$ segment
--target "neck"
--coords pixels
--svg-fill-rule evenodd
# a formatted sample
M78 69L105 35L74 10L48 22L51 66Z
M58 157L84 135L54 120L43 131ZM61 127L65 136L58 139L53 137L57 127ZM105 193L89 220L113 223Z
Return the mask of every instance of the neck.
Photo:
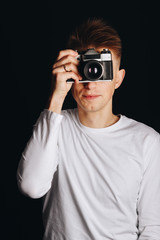
M78 111L79 119L82 124L87 127L94 128L103 128L108 127L112 125L118 121L119 119L119 117L113 114L112 109L103 109L96 111L85 111L79 107L78 106Z

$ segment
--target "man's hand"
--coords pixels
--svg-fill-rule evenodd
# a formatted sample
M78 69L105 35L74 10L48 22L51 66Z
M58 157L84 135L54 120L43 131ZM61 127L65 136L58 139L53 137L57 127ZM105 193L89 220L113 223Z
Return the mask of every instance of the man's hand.
M62 106L65 98L69 90L71 89L72 83L67 83L66 80L72 78L75 82L75 84L78 84L81 77L78 72L78 68L77 67L79 63L79 61L75 57L79 54L78 53L72 50L68 49L69 50L64 50L60 51L57 59L53 66L52 74L53 88L53 92L51 97L50 100L48 109L51 111L59 113L61 112Z

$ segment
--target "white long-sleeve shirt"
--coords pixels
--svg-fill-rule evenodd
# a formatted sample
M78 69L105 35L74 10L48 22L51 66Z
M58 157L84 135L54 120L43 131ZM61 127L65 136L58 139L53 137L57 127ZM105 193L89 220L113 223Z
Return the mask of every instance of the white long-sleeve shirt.
M33 198L38 198L44 196L43 214L45 229L44 240L156 240L160 240L160 135L150 127L121 115L119 121L110 127L97 129L84 126L79 121L77 109L62 111L62 115L45 110L41 114L33 130L33 134L22 155L18 170L18 183L21 190L27 195Z

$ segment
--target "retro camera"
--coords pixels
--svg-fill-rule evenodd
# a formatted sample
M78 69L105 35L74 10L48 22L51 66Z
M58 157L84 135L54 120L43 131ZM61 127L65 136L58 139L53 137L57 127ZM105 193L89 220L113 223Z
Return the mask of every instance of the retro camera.
M79 52L77 58L80 62L78 68L79 72L82 77L82 80L79 80L79 82L91 82L95 81L96 82L111 81L113 78L113 74L112 57L111 52L107 49L102 49L104 50L100 52L102 53L96 52L94 48L91 48L84 52ZM74 82L74 80L72 79L68 79L67 82Z

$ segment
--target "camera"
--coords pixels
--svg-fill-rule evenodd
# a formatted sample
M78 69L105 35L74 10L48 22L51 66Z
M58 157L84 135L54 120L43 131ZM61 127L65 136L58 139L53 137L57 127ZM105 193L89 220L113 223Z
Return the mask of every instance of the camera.
M113 74L112 57L111 52L107 49L102 49L104 50L100 52L102 53L96 52L94 48L91 48L84 52L78 52L78 54L77 58L80 62L79 63L78 70L81 76L82 76L82 80L79 80L79 82L98 82L109 81L113 80ZM74 82L74 80L72 79L68 79L67 82Z

